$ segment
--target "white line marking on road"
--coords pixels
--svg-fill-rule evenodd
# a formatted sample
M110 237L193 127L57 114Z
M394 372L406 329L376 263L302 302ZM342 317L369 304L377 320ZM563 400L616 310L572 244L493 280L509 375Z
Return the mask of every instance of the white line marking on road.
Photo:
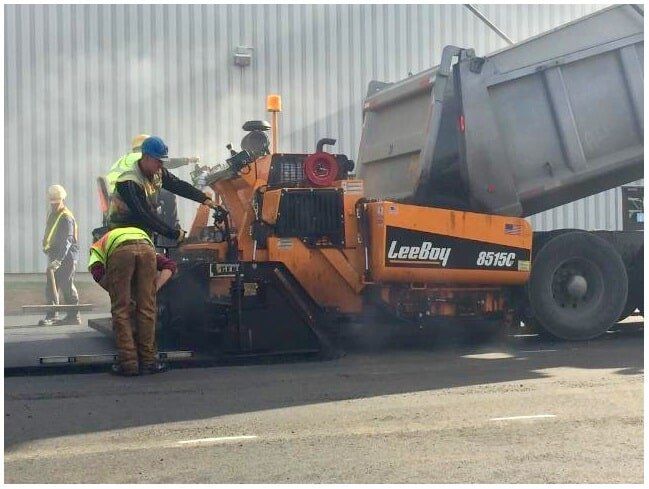
M187 440L176 442L182 445L191 444L212 443L216 443L234 441L247 440L259 438L255 435L243 435L239 436L219 437L211 438L207 438Z
M535 337L540 336L537 334L515 334L510 336L517 338L531 337Z
M554 349L546 349L544 350L520 350L521 353L536 353L555 352L559 350Z
M514 356L508 353L504 352L490 352L486 353L482 353L462 355L461 358L474 359L481 359L490 360L505 359L514 358Z
M556 416L557 415L547 414L541 414L539 415L516 416L508 417L491 418L490 420L492 421L515 420L532 419L543 418L555 418Z

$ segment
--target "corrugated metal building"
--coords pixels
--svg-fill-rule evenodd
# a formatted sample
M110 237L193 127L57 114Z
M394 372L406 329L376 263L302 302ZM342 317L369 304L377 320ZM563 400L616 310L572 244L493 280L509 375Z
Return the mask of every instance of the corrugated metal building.
M69 192L69 205L76 214L80 227L83 270L91 229L100 223L94 178L106 172L111 163L128 150L130 138L142 131L163 136L175 156L199 155L206 164L226 157L225 143L232 142L238 148L244 120L264 118L265 94L280 93L283 98L280 149L298 151L313 150L317 139L327 136L339 139L337 150L356 158L360 136L362 102L369 80L394 81L438 63L444 44L474 47L479 55L505 47L504 41L461 5L24 5L5 7L5 268L6 272L40 272L46 265L40 246L46 214L45 190L50 183L62 183ZM595 5L482 5L481 10L516 42L601 8ZM532 218L536 228L571 227L621 229L619 188ZM252 65L240 68L232 60L237 46L252 47ZM180 204L181 223L188 228L196 204L185 201ZM188 178L189 169L175 171L182 178Z

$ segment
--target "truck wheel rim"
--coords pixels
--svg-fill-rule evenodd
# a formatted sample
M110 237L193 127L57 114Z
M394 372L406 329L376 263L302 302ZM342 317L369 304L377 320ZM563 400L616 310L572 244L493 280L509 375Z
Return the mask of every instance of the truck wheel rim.
M604 279L600 269L594 262L580 258L565 260L554 272L551 286L553 298L559 307L566 310L572 310L576 312L593 307L600 301L604 285Z

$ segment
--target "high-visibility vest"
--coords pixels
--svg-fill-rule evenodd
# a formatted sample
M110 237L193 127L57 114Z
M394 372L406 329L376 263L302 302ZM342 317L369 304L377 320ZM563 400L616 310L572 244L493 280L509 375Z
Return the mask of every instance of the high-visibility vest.
M111 230L106 233L97 241L91 246L88 267L89 271L94 264L98 262L106 266L107 261L111 254L124 242L135 240L145 240L154 246L152 241L146 232L139 228L135 227L124 227Z
M64 206L61 210L59 210L51 222L52 214L48 217L48 225L46 228L42 244L43 250L46 253L51 249L52 240L56 234L60 220L64 216L71 218L73 222L73 234L75 241L78 241L78 230L75 218L71 211Z
M113 164L106 176L107 189L109 194L113 194L117 180L120 175L125 172L133 169L136 163L140 160L142 156L141 152L132 152L123 156Z
M158 193L162 187L162 171L157 172L152 178L146 178L136 163L132 168L121 173L116 180L115 184L123 182L132 181L138 184L143 190L151 208L153 209L157 207L157 197ZM114 190L111 195L111 199L108 214L108 227L113 228L119 227L122 224L129 221L130 210L118 192Z

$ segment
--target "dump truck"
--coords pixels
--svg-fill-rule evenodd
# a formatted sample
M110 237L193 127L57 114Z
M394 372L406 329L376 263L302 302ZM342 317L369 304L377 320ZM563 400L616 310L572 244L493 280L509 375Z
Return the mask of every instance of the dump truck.
M203 352L213 356L303 352L335 353L337 337L358 321L371 329L374 321L386 318L394 324L433 327L441 321L496 320L504 325L535 324L552 335L569 340L585 340L599 336L631 310L642 307L642 233L603 232L566 229L534 233L527 216L643 177L643 9L616 5L487 56L477 56L472 49L446 46L438 66L396 83L371 82L363 108L363 126L357 163L331 149L336 141L328 137L317 142L315 152L289 153L277 149L279 97L268 97L272 121L246 121L240 152L229 146L231 158L214 166L196 167L192 175L198 187L212 190L218 209L199 206L186 241L172 252L179 270L158 297L158 344L163 350Z

